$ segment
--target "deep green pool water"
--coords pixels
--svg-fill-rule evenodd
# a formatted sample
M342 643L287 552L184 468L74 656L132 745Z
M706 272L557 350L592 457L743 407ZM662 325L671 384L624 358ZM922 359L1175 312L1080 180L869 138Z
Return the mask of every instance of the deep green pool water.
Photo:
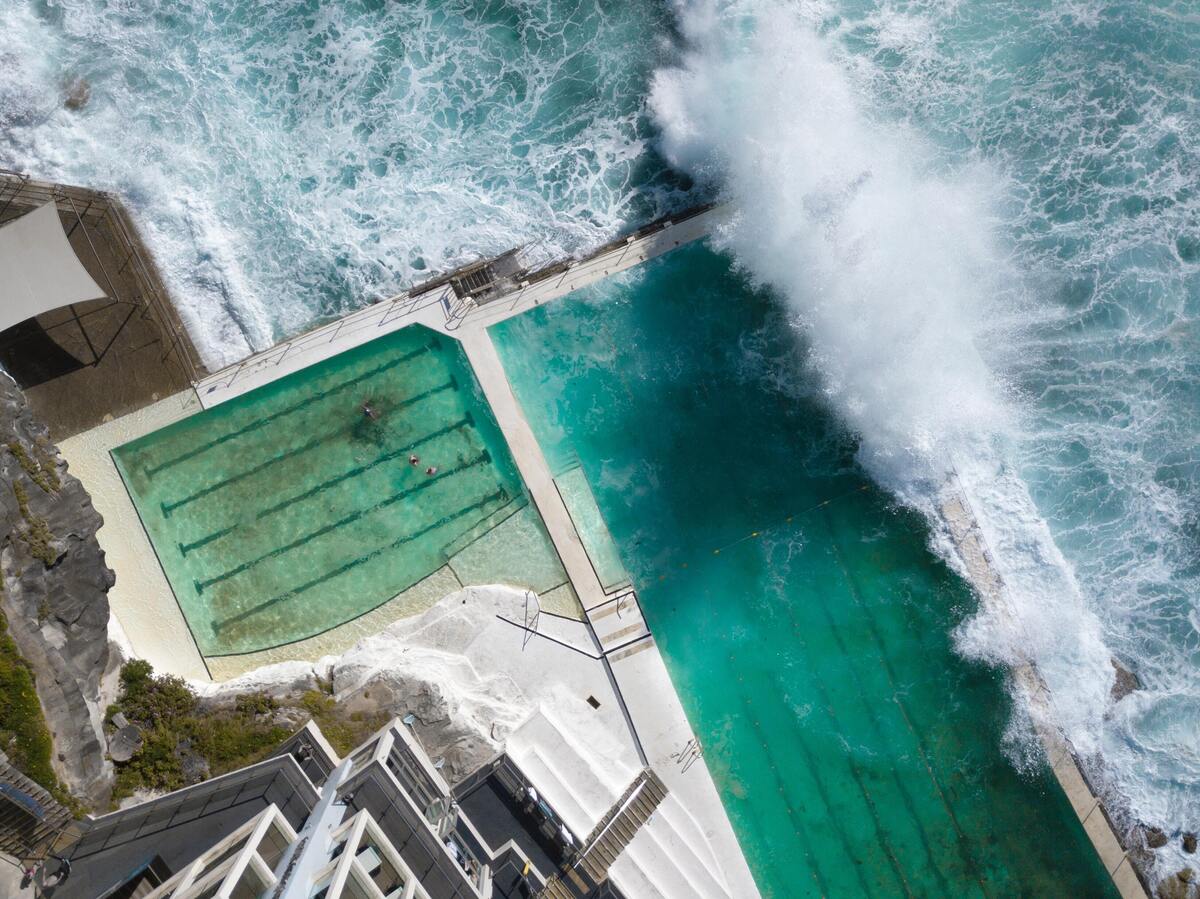
M1011 708L1001 672L967 662L953 651L950 633L976 602L967 587L928 551L926 524L873 487L853 462L855 446L826 410L804 370L804 353L769 296L751 290L722 257L695 245L675 252L637 273L492 328L511 381L556 471L579 462L634 583L761 889L767 896L1104 896L1113 889L1072 811L1047 770L1020 774L1000 749Z
M375 608L447 563L458 552L477 583L504 580L514 566L500 545L480 554L481 536L528 506L523 485L458 343L414 326L353 349L118 448L113 454L202 654L219 655L257 650L312 636ZM545 532L537 531L519 561L525 572L537 571L541 590L562 581Z

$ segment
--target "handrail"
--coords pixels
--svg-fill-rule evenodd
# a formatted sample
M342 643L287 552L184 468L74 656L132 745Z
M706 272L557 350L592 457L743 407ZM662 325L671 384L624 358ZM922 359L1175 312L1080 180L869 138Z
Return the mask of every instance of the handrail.
M501 614L497 613L496 617L500 620L532 635L541 637L549 641L586 657L594 661L601 661L601 656L588 653L587 651L545 633L512 620Z

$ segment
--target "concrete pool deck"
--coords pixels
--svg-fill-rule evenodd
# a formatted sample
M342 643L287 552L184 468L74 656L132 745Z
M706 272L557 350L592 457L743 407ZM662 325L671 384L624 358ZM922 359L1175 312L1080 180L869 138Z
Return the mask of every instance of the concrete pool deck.
M448 283L383 301L257 354L201 380L192 390L63 442L63 453L107 520L98 537L119 577L111 597L114 610L136 651L162 670L202 679L230 677L256 665L287 658L313 658L297 643L255 658L204 664L108 453L108 449L204 408L209 408L344 351L413 324L421 324L461 342L496 417L529 492L583 606L585 627L598 662L606 673L645 764L654 769L702 827L705 838L719 856L729 896L758 896L756 887L662 657L637 607L605 592L536 439L512 391L486 328L698 239L719 226L727 212L719 207L622 241L533 283L527 282L479 306L459 299ZM1122 897L1142 899L1147 894L1095 795L1085 781L1069 747L1056 732L1039 732L1055 775ZM993 575L988 564L971 574L979 593L986 594ZM353 637L390 622L383 616L364 616ZM553 622L527 629L541 638L555 640ZM306 647L319 655L338 650L335 644ZM1036 671L1015 673L1038 684ZM979 556L986 562L986 550L980 543ZM960 529L965 541L972 527ZM421 610L411 607L396 617Z
M381 304L213 375L181 394L65 441L62 449L75 474L93 491L96 507L107 520L99 536L119 577L109 600L135 652L163 671L199 680L228 679L260 665L287 659L312 660L346 648L361 637L431 606L462 584L436 583L419 605L402 604L393 618L388 605L315 638L249 655L202 658L109 452L117 446L362 343L412 324L423 324L461 342L512 453L518 469L586 615L576 626L590 644L593 663L620 705L628 739L642 765L654 768L709 847L707 870L715 874L704 896L757 897L757 888L663 660L629 591L615 598L606 594L532 431L512 391L486 327L706 235L718 218L710 211L619 244L534 285L526 284L486 305L454 313L445 287L409 299ZM530 638L540 644L571 624L549 615L531 629ZM638 836L630 850L634 856L652 857L661 851L650 831ZM686 877L666 894L686 896Z

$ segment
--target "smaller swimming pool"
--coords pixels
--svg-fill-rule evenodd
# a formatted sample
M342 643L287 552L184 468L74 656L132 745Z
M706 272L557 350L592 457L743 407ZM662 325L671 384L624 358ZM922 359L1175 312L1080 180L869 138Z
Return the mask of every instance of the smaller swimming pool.
M566 579L459 344L418 326L382 337L120 447L114 457L203 656L252 652L316 635L375 608L446 565L465 583L506 582L550 592ZM497 526L513 539L495 539ZM519 558L510 552L515 538L520 544Z

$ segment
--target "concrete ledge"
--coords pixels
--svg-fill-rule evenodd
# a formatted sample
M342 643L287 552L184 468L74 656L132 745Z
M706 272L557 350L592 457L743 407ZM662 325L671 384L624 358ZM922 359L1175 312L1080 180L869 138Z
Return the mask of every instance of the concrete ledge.
M650 233L628 237L605 246L586 259L564 261L550 268L562 268L556 274L520 284L517 288L477 306L458 299L449 284L438 282L430 289L386 299L252 355L200 380L195 387L202 404L207 408L363 343L416 323L458 339L566 295L616 273L627 270L685 244L703 238L719 225L727 214L725 207L708 209L674 223L662 223Z
M1059 731L1035 720L1035 729L1046 753L1052 772L1071 805L1122 899L1149 899L1149 894L1114 830L1102 804L1083 775L1070 745ZM969 505L957 484L952 479L940 501L939 510L960 558L984 604L1003 605L1003 580L996 569ZM1047 703L1047 688L1032 665L1024 664L1013 670L1014 678L1026 692L1032 704L1044 708Z

